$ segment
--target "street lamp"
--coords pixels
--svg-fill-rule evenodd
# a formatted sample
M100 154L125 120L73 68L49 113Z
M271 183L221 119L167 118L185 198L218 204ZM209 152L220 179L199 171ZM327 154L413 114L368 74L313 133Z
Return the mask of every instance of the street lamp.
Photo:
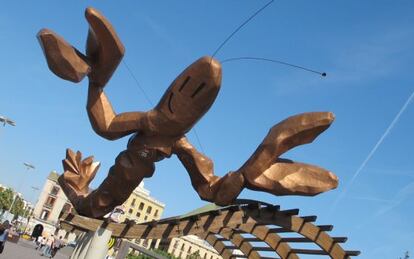
M10 119L6 117L2 116L0 116L0 122L4 124L2 125L5 126L7 124L12 126L16 126L16 123Z
M23 163L26 167L26 169L35 169L35 166L32 165L28 163L23 162L25 163ZM38 188L36 187L31 187L34 188Z
M17 192L13 199L12 203L9 209L10 213L12 213L12 209L17 199L19 193ZM35 166L31 164L23 162L25 163L23 163L26 167L27 172L30 169L35 169ZM23 184L23 180L20 183L19 188L15 190L18 191L22 188L20 188ZM24 179L26 178L22 178Z
M37 203L37 200L36 202L33 206L33 207L30 212L27 218L27 222L25 227L23 231L23 233L26 233L28 227L31 219L33 215L35 207ZM40 191L40 188L33 186L31 186L32 189L35 194L36 194L37 191Z

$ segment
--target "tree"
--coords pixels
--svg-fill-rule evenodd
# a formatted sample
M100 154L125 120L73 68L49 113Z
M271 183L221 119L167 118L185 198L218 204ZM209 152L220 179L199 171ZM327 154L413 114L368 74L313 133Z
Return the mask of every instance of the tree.
M2 211L8 210L13 214L15 215L15 219L19 216L26 216L24 215L28 213L27 212L24 208L24 203L23 199L19 196L16 196L16 198L13 205L13 208L10 208L13 202L14 196L18 194L14 193L12 189L8 188L9 189L1 189L0 192L0 210L4 210Z
M151 251L170 259L177 259L179 258L175 257L167 252L159 249L155 249ZM127 255L126 259L150 259L153 257L148 256L143 254L135 255L131 253Z
M199 251L197 251L188 256L188 259L201 259L201 257L199 253Z
M2 189L2 191L0 193L0 208L3 210L9 210L13 200L13 196L14 194L12 190L10 189Z
M23 216L25 210L24 209L24 203L21 197L17 196L14 205L13 203L13 208L11 209L11 213L14 214L14 218L17 219L19 215L20 216Z

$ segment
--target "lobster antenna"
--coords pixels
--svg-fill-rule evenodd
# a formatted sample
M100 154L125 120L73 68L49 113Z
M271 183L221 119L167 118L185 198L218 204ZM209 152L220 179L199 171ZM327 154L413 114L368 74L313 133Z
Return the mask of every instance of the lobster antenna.
M311 69L301 66L289 63L283 61L265 58L259 57L237 57L233 58L229 58L221 61L222 65L223 64L227 62L230 62L244 60L252 60L270 62L288 66L291 67L307 71L313 73L321 75L322 77L326 77L328 75L324 72L321 72Z
M215 56L228 41L243 27L248 23L261 12L271 4L275 1L273 0L271 0L258 10L246 20L233 31L219 46L214 52L211 57L215 57Z
M151 100L144 89L138 81L136 77L132 71L124 60L122 60L122 62L125 66L131 76L136 84L139 88L143 94L144 97L148 103L152 106L153 104Z

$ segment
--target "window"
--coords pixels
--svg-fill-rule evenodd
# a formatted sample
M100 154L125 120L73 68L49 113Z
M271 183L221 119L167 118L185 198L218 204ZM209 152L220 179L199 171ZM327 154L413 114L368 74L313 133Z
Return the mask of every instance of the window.
M72 204L66 203L63 207L62 212L69 213L70 213L72 208L71 205Z
M51 191L50 194L56 196L58 193L60 189L58 186L54 186Z
M142 201L139 206L139 210L143 210L144 206L144 204Z
M129 209L128 212L129 214L133 213L133 209Z
M47 220L47 219L49 215L50 211L46 210L43 210L40 217L42 220Z
M148 218L148 216L145 216L144 219L146 222Z
M191 254L191 246L189 246L187 253L190 254Z
M147 214L150 214L152 210L152 207L150 206L149 205L146 211Z
M45 206L51 208L52 208L56 200L54 197L50 196L49 196L46 201L44 205Z
M140 212L137 212L136 215L137 219L138 218L141 216Z
M154 216L157 217L158 217L158 210L159 209L155 210Z
M131 206L135 206L136 199L133 199L131 203Z

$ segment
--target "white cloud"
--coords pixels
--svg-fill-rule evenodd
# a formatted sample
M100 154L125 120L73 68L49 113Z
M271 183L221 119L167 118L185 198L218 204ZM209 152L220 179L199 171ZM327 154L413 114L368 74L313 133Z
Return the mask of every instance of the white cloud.
M404 202L408 199L413 197L414 195L414 181L413 181L398 191L393 200L394 202L385 206L384 206L376 213L374 217L378 217L383 215L392 210Z

